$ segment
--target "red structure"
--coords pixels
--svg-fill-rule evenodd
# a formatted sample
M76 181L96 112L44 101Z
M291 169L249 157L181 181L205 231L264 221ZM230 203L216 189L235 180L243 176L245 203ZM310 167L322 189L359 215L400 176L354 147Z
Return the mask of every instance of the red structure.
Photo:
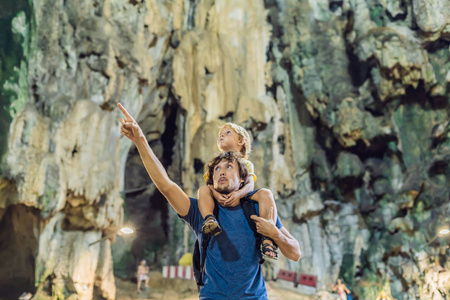
M304 274L300 274L298 280L298 284L307 285L307 286L316 287L317 285L317 277L313 275Z
M296 273L291 271L285 270L280 269L276 279L275 280L281 279L286 281L290 281L296 284Z

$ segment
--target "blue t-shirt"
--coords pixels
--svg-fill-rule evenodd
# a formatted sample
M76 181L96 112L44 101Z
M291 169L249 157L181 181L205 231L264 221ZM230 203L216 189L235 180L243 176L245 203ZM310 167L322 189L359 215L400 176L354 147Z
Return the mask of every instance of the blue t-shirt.
M200 290L199 299L268 299L259 259L260 245L257 245L255 236L246 219L244 213L240 204L232 208L226 208L219 205L218 220L223 231L218 235L211 238L208 247L203 281L204 285ZM192 227L201 244L201 227L204 220L199 212L197 199L190 198L191 202L190 208L188 214L182 218ZM282 228L281 221L277 218L277 227Z

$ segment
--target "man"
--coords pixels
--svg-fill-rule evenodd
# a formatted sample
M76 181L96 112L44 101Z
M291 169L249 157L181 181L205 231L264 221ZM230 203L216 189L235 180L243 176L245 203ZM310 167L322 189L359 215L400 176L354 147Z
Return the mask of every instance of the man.
M137 291L140 291L140 289L142 281L146 282L145 283L145 288L148 288L149 277L148 275L149 271L149 267L146 264L146 260L142 260L137 270Z
M213 237L209 244L205 264L204 285L200 290L200 299L267 299L267 294L262 276L255 236L248 224L240 204L230 207L226 207L220 201L218 217L221 222L223 231L220 235ZM120 119L121 124L121 133L132 141L136 146L146 169L155 185L182 219L188 222L199 238L201 234L201 226L203 222L196 199L190 198L168 176L164 168L149 146L144 134L135 120L131 117L123 106L118 104L126 119ZM240 159L233 154L228 152L212 160L208 166L212 176L214 189L224 194L237 191L246 178L247 169ZM285 257L297 262L300 257L300 249L297 241L281 224L278 219L276 225L269 219L251 216L255 222L258 233L273 239Z

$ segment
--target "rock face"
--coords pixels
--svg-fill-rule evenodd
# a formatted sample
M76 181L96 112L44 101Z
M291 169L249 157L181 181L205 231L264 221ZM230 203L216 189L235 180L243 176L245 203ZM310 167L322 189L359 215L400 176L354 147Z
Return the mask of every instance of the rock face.
M203 168L217 150L215 143L218 126L229 120L243 125L252 136L252 160L258 179L255 186L270 188L276 197L280 219L301 244L303 257L298 263L281 259L273 271L282 268L318 276L319 288L342 277L360 299L374 299L382 288L396 298L444 299L450 293L448 251L445 238L435 237L439 228L450 223L449 161L450 5L448 1L415 0L411 1L295 1L291 0L169 1L146 0L120 1L5 1L0 4L0 26L6 30L0 36L0 102L0 159L0 237L2 243L0 269L0 292L21 294L25 288L43 296L114 299L113 259L117 274L132 275L137 259L146 258L157 264L173 263L193 244L190 233L148 179L136 150L119 135L117 102L121 102L136 117L170 176L192 197L203 183ZM126 218L138 228L134 242L120 238L111 246L123 220L123 198Z

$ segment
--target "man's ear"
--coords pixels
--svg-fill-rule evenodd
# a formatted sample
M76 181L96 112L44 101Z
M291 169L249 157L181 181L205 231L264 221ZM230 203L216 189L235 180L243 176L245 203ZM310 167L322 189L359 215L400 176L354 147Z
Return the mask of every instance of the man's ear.
M240 190L245 184L246 183L244 179L240 179L239 182L240 182L239 187Z

